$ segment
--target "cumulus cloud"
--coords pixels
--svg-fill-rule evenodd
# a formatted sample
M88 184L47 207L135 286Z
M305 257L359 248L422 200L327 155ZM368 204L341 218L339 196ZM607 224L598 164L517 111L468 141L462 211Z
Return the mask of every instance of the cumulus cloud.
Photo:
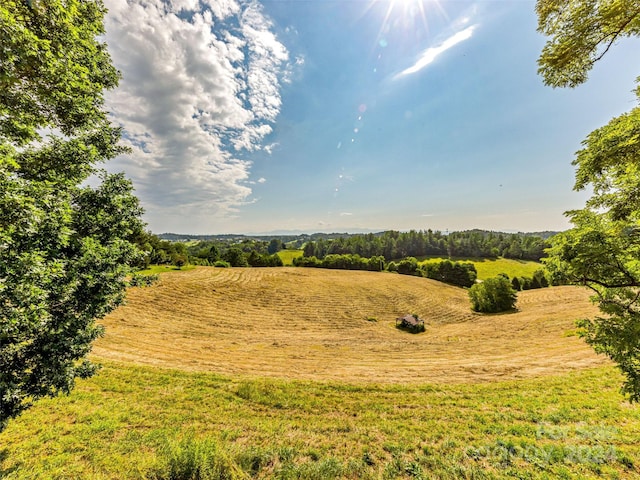
M189 228L178 220L186 218L227 216L246 201L251 193L248 180L251 165L243 154L262 148L262 141L270 134L281 107L280 86L289 67L289 53L272 31L273 26L256 1L222 0L105 0L109 12L106 18L106 40L115 65L122 73L120 87L107 95L107 106L115 122L123 127L125 141L134 149L132 154L116 159L112 168L125 170L133 180L153 228L155 219L163 218L162 229Z

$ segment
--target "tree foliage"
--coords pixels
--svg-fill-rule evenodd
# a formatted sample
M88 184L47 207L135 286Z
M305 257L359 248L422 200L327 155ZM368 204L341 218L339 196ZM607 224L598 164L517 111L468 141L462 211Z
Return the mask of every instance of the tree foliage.
M477 277L477 271L473 263L465 262L452 262L448 260L437 262L428 262L421 267L422 274L426 277L461 287L471 287L476 283Z
M544 250L548 245L542 237L536 235L512 234L475 230L451 233L447 235L437 231L419 231L411 230L407 232L387 231L377 234L355 235L307 242L303 249L303 256L308 257L314 256L321 259L330 254L356 254L364 257L383 256L387 262L396 259L434 255L438 256L495 258L499 256L537 261L544 256Z
M379 271L384 270L385 265L384 258L381 256L366 258L361 257L357 254L353 255L348 254L344 255L331 254L321 260L314 257L298 257L293 260L293 265L301 267L309 267L335 269L356 270Z
M97 173L96 165L126 151L118 143L121 132L109 124L103 108L103 91L117 86L118 74L111 64L105 45L96 39L103 33L104 7L100 1L64 0L5 0L0 6L0 430L38 398L71 391L75 378L90 376L97 368L85 359L92 342L103 331L95 322L123 302L129 265L138 259L139 251L132 241L142 230L141 211L130 182L121 175L98 174L100 182L97 187L82 186L90 175ZM42 139L44 130L54 133Z
M517 299L517 295L508 278L501 276L487 279L481 283L476 284L469 289L469 297L474 311L484 313L496 313L510 311L515 309Z
M550 38L543 49L539 61L539 73L543 76L545 84L556 87L574 87L585 82L594 63L601 59L616 41L624 37L640 35L640 2L636 0L539 0L536 7L538 18L538 31Z
M582 337L599 353L605 354L615 361L626 377L622 390L633 401L640 401L640 226L637 220L614 220L611 215L586 209L570 212L573 228L555 237L546 264L551 273L559 272L571 282L589 287L594 293L593 300L597 303L602 314L592 319L584 319L579 322Z
M626 377L622 390L633 401L640 401L640 107L636 106L629 112L613 119L606 125L589 134L573 163L577 167L575 190L592 189L593 193L584 209L567 212L574 228L552 238L549 258L545 260L553 282L570 282L587 286L594 292L593 300L598 304L602 316L581 321L582 335L597 352L606 354L615 361ZM586 81L590 69L619 38L640 35L640 0L614 0L602 1L538 0L539 31L551 37L539 58L540 72L548 85L573 87Z

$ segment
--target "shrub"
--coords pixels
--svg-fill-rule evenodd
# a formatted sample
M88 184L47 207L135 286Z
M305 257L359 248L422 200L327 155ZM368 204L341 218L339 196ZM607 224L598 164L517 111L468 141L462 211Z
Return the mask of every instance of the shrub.
M473 310L477 312L488 313L496 313L514 310L517 299L517 295L508 279L500 276L494 278L490 278L481 283L472 286L469 291L469 295Z
M397 269L398 273L408 275L415 275L418 270L418 263L416 258L412 257L407 257L398 262Z
M159 275L155 274L151 275L143 275L134 273L128 283L128 286L133 287L147 287L152 285L159 280Z
M221 260L219 260L215 262L214 267L227 268L228 268L231 266L228 262Z

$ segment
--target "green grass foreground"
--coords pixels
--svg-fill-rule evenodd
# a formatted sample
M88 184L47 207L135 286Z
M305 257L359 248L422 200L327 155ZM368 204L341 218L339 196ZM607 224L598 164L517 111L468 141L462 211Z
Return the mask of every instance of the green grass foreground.
M107 363L96 378L79 382L72 395L40 402L0 434L0 479L278 478L285 479L384 478L637 478L640 473L640 407L627 404L618 392L621 378L612 367L589 370L563 376L531 380L472 385L389 386L231 378L202 373L190 373Z
M452 261L465 262L473 263L476 268L479 280L485 280L489 278L495 277L502 273L507 274L509 278L518 277L532 277L535 271L545 267L539 262L501 258L495 259L471 258L453 258ZM445 260L448 258L440 257L432 257L421 261L420 263L434 262Z

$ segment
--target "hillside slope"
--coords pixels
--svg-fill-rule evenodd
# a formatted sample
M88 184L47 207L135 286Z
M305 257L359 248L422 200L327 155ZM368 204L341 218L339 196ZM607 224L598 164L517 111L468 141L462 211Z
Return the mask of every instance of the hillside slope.
M128 303L104 319L107 335L96 344L94 355L107 359L176 368L246 376L389 383L490 381L552 374L601 364L605 362L573 334L575 319L596 313L585 290L572 287L560 287L520 292L518 304L519 312L511 314L484 316L471 312L466 291L423 278L380 273L294 268L242 268L226 269L198 268L194 270L162 275L160 283L152 287L130 289ZM395 329L395 317L406 313L416 313L426 320L427 332L414 335Z

